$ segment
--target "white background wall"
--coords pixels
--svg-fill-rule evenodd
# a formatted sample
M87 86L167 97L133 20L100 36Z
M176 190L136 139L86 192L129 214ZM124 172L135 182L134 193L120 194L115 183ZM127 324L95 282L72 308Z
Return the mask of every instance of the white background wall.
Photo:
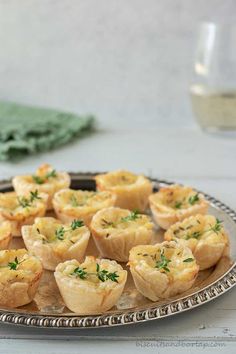
M0 98L45 106L63 108L79 112L91 112L98 115L101 126L126 127L127 121L132 120L137 128L157 127L165 120L178 123L193 124L189 102L188 89L191 72L191 65L194 46L193 34L200 20L230 20L236 16L236 1L232 0L64 0L0 0Z

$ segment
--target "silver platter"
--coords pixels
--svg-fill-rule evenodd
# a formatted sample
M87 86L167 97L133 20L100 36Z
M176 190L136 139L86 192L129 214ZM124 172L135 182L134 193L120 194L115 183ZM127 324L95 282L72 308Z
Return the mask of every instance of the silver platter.
M107 327L137 323L158 319L177 314L194 308L210 301L223 294L230 289L236 284L236 241L234 236L236 233L236 213L220 201L204 193L205 198L210 201L210 206L209 213L214 215L224 222L224 226L230 238L230 246L216 266L206 271L201 272L193 287L187 292L175 297L164 301L152 302L141 296L135 288L130 275L123 294L116 306L107 312L100 315L86 316L79 316L71 312L66 308L55 284L52 272L45 271L38 291L33 302L26 306L16 309L0 308L0 322L34 327L51 328L84 328ZM95 173L71 173L72 181L72 188L78 189L95 190L95 183L93 177ZM0 192L12 190L11 181L0 181ZM152 179L154 190L158 190L160 186L168 185L172 183L161 180ZM11 248L25 247L21 238L14 238ZM92 240L86 253L99 256ZM156 230L156 237L152 242L162 241L162 230Z

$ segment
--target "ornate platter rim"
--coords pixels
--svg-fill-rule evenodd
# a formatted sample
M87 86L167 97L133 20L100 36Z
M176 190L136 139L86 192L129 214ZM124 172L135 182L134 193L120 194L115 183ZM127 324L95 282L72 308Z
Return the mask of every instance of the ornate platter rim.
M190 310L213 300L223 294L236 285L236 263L234 263L231 268L227 270L225 274L211 284L187 296L181 297L166 304L155 305L146 309L139 310L139 309L120 311L113 313L108 313L103 315L83 316L69 315L63 316L48 316L35 313L30 314L15 310L6 310L0 309L0 323L5 323L25 326L47 328L62 328L66 329L83 328L93 328L119 326L138 323L145 322L170 316ZM203 192L197 191L204 194L207 200L215 207L219 209L229 216L231 220L236 224L236 212L226 205L217 199ZM91 180L96 173L70 173L72 180ZM155 188L164 185L168 185L174 183L168 181L150 178ZM0 180L0 190L8 190L11 186L11 180Z

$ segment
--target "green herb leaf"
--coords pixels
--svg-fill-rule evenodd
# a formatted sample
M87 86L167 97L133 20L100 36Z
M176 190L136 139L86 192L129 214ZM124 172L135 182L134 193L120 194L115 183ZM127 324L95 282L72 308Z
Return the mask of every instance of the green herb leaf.
M88 274L85 270L87 268L76 267L78 268L75 268L73 272L70 274L80 278L81 279L86 279Z
M34 190L36 191L30 191L30 201L32 202L36 199L43 199L39 196L38 192L39 194L38 190Z
M183 262L188 263L188 262L192 262L195 260L192 258L187 258L183 260Z
M192 239L190 238L199 239L200 235L201 237L201 232L200 231L196 231L191 234L186 235L185 238L187 240Z
M17 197L18 202L21 207L26 208L30 206L31 205L31 201L25 197Z
M100 270L100 266L97 262L96 264L96 272L98 273Z
M182 205L182 202L180 201L176 201L175 204L175 206L173 206L177 209L180 209Z
M71 224L71 230L75 230L80 227L84 226L84 222L81 220L73 220Z
M21 263L23 262L19 262L17 257L14 258L16 259L12 262L10 262L9 261L8 266L11 270L17 270L17 266L18 267L20 263Z
M18 200L19 205L24 208L29 207L31 206L35 199L42 199L38 194L38 190L34 190L36 191L30 191L30 196L31 197L27 198L23 196L24 197L19 197L17 198Z
M41 177L36 175L32 175L32 178L36 184L40 184L40 185L44 183L45 181L45 179Z
M121 220L123 222L133 221L139 218L140 217L139 212L138 210L133 210L135 211L131 211L130 215L126 216L127 217L122 217Z
M158 268L160 270L162 269L166 271L166 272L170 272L170 268L169 270L168 265L171 261L172 260L167 259L164 254L164 250L162 250L161 253L161 260L156 262L155 268Z
M112 273L108 272L109 271L102 269L104 270L100 270L100 268L99 264L96 265L97 275L98 279L102 281L103 282L108 281L106 280L110 280L114 282L118 283L118 280L117 279L119 276L116 271Z
M79 206L79 204L77 200L77 199L74 194L73 194L70 199L72 206L75 207Z
M106 270L105 269L101 270L99 265L97 262L96 267L96 273L86 272L85 269L87 268L83 268L79 267L75 268L71 275L78 277L81 279L87 279L89 275L95 276L100 280L103 282L110 280L114 282L118 282L117 278L119 278L119 276L116 271L111 273Z
M55 231L55 235L58 240L64 240L64 235L66 231L63 226L61 227Z
M56 178L57 176L56 170L54 169L53 169L44 176L32 175L32 178L36 184L41 184L45 183L47 179L52 178Z
M56 178L57 176L56 170L54 169L52 170L45 175L46 179L52 178Z
M80 227L84 226L84 222L81 220L73 220L70 226L70 228L66 229L62 226L55 231L55 235L57 239L61 241L64 240L65 232L73 231Z
M189 197L188 201L190 205L194 205L195 203L199 201L199 196L197 192L195 195Z
M220 221L217 217L215 225L210 228L210 230L216 233L220 232L223 226L222 225L223 221Z

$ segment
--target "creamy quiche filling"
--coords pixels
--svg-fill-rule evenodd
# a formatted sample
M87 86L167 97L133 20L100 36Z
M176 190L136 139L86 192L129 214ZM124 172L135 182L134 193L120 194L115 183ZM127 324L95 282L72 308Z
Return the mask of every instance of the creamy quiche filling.
M58 194L57 193L57 198L58 200L63 206L73 208L82 208L86 207L90 208L102 208L104 204L106 206L106 202L112 198L112 194L111 193L106 191L102 192L84 191L80 190L76 190L66 189L68 190L64 190Z
M213 243L225 237L225 232L223 226L223 222L213 216L209 215L204 216L202 215L197 215L186 219L182 222L174 225L165 233L173 239L183 239L187 241L190 240L194 240L198 241L203 240L207 240L213 242Z
M103 176L103 182L106 187L125 186L131 185L136 183L138 176L130 172L126 171L119 171L115 172L111 172L104 175Z
M13 217L20 214L24 215L28 215L32 213L35 213L38 209L40 207L45 204L45 196L39 194L38 190L35 190L30 192L27 196L17 196L15 192L1 193L0 194L0 211L4 213L8 214Z
M46 185L55 186L59 185L63 182L66 177L65 178L65 173L58 172L51 166L47 164L43 164L37 169L36 173L32 175L18 176L14 178L14 180L18 180L19 178L19 182L22 181L25 185L25 183L30 185L33 186L35 185L35 188Z
M0 251L0 283L2 284L6 283L8 284L15 281L20 282L28 282L32 281L35 277L36 273L41 271L42 267L40 261L35 257L29 255L25 249L18 249L16 250L6 250Z
M115 286L115 284L122 282L125 276L125 272L119 264L114 261L110 261L105 259L100 260L93 257L86 257L84 263L80 263L75 260L68 261L60 265L63 266L61 270L62 274L69 277L75 282L82 282L91 286L102 288L106 287L107 285L111 286Z
M107 214L104 211L104 215L100 220L100 224L99 226L103 229L109 229L114 231L116 230L135 229L141 227L139 226L143 226L149 230L152 230L153 226L153 224L150 219L147 215L141 214L137 211L132 211L122 210L117 208L117 212L114 211L115 209L113 208L113 213L109 213L109 209Z
M82 237L86 229L82 220L75 220L70 224L66 225L62 224L59 220L48 217L43 218L36 218L35 222L32 226L31 235L36 239L42 240L43 243L48 243L59 244L63 243L68 244L74 244Z
M182 209L187 209L195 205L200 204L201 200L201 195L189 187L183 187L178 185L174 185L169 187L163 188L161 188L160 191L155 194L151 196L151 200L156 207L162 206L170 211L175 212Z
M38 168L35 174L30 176L26 176L25 179L29 181L27 182L34 183L40 185L47 183L53 183L59 179L60 177L57 171L54 169L49 165L45 164Z
M151 246L139 246L135 248L137 251L132 257L131 262L135 265L144 269L151 270L155 270L162 273L165 273L170 279L174 276L178 276L182 273L188 268L190 268L196 265L196 261L191 252L188 248L178 247L174 241L170 243L164 243L159 245Z

